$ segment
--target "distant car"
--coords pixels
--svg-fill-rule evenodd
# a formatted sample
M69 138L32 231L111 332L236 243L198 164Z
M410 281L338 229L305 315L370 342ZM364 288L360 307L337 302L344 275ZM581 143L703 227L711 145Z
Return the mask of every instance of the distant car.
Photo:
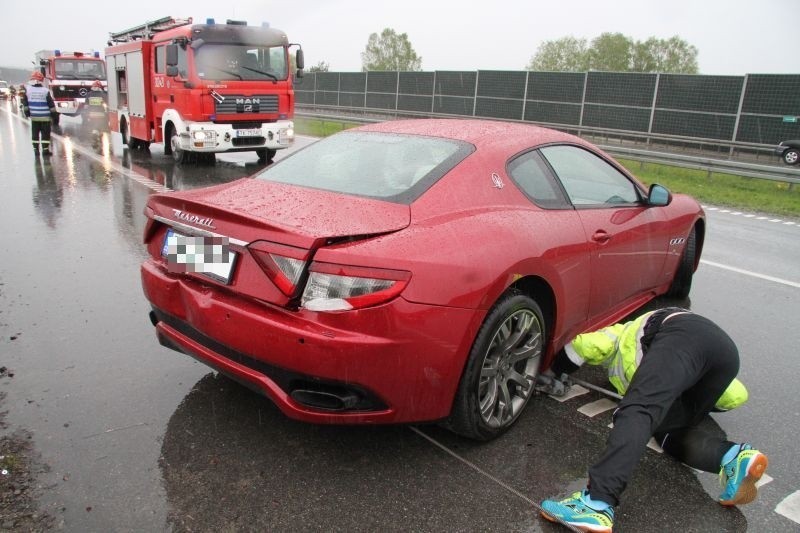
M782 142L775 148L775 152L787 165L796 165L800 159L800 140L787 140Z
M267 396L289 417L315 423L363 424L438 421L457 433L480 440L492 439L510 427L519 417L533 393L537 371L548 367L554 353L579 333L616 322L660 294L687 297L703 245L706 223L701 206L689 196L673 195L660 185L644 186L606 154L578 137L530 125L474 120L419 120L367 125L320 140L252 177L208 188L152 195L145 210L148 221L143 237L150 256L141 266L143 289L152 306L151 318L161 344L190 355Z
M10 88L9 84L5 81L0 80L0 98L6 99L10 98L11 95Z

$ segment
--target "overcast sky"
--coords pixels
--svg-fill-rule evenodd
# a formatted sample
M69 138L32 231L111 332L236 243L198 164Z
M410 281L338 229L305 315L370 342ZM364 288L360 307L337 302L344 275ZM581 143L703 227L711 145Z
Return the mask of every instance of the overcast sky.
M386 2L378 0L292 0L285 2L258 0L101 0L78 2L46 0L0 0L0 67L30 67L35 52L42 49L103 51L110 31L117 31L164 16L193 17L196 24L211 16L219 22L232 17L259 26L264 20L287 33L290 41L302 43L308 67L325 60L333 71L360 71L362 54L371 32L380 33L386 26L405 34L422 60L422 70L522 70L542 42L570 35L589 40L604 32L620 32L634 39L680 37L697 47L700 74L800 73L800 0L791 0L409 0Z

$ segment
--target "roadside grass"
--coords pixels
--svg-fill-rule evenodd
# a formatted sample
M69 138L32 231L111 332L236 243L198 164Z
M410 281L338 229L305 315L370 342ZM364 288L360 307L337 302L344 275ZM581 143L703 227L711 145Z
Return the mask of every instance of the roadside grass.
M323 137L331 135L340 131L361 125L361 124L353 122L344 122L340 120L310 119L295 117L294 122L296 133L310 136Z
M705 171L652 163L642 163L632 160L616 159L645 184L659 183L674 193L684 193L692 196L702 203L748 211L800 218L800 185L791 185L787 183L720 173L709 174ZM361 124L343 121L339 119L317 119L295 118L295 131L300 134L324 137Z
M689 194L701 202L716 206L733 208L746 211L757 212L800 218L800 186L787 183L720 173L709 174L705 171L651 163L642 163L632 160L616 159L624 166L646 184L657 183L663 185L673 192Z

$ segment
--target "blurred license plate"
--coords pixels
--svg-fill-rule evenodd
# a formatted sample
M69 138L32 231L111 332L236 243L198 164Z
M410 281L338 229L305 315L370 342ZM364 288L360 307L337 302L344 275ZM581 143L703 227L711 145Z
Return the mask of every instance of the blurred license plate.
M237 130L237 137L253 137L262 136L261 129L257 128L252 129L241 129Z
M161 254L166 258L169 272L197 272L228 285L236 258L236 253L229 250L228 238L222 237L185 236L168 228L163 244Z

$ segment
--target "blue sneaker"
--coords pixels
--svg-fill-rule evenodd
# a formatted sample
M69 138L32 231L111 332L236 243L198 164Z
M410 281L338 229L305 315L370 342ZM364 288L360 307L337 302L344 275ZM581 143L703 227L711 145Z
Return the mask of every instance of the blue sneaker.
M612 533L614 514L613 507L608 507L602 511L594 509L587 504L584 498L588 495L586 490L573 493L571 497L560 501L546 500L541 503L543 517L553 522L563 522L584 532L599 533Z
M718 499L722 505L727 506L746 504L751 502L757 497L757 489L756 484L764 473L768 465L767 456L757 450L752 449L750 444L742 444L738 453L734 459L722 466L719 476L723 491Z

